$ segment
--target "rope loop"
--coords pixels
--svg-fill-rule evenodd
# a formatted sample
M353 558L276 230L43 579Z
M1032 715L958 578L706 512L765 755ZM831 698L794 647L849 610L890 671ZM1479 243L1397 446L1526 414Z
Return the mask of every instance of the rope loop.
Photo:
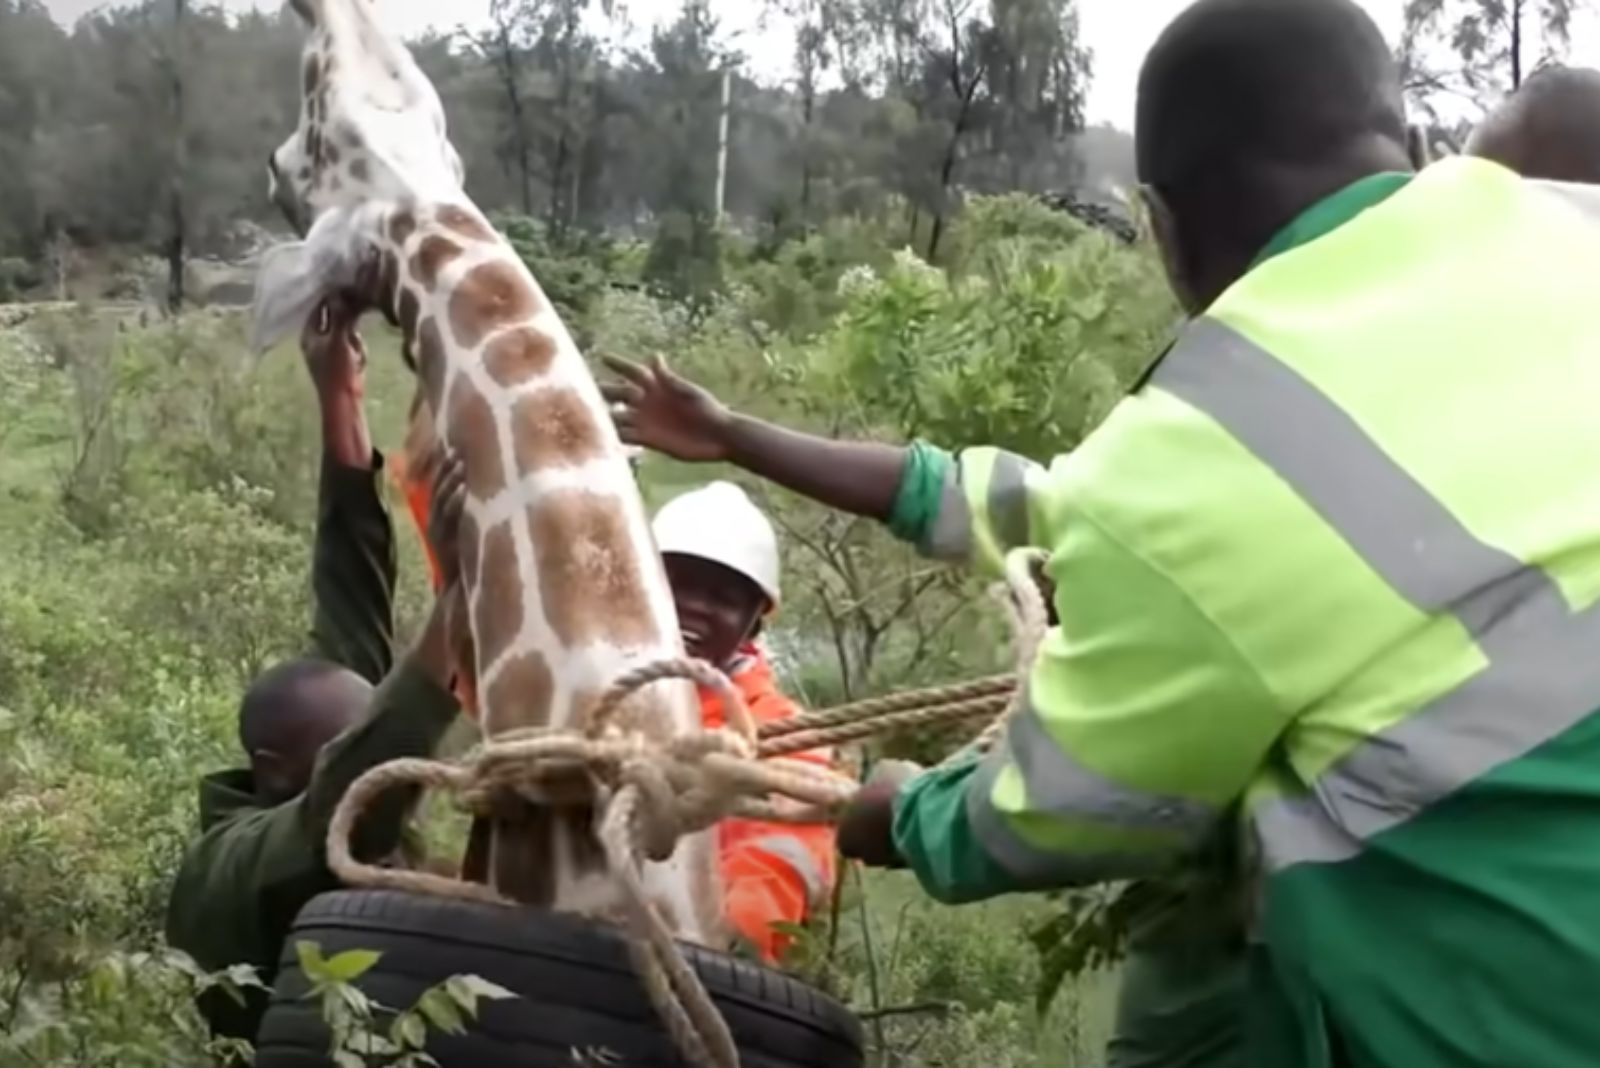
M1016 674L864 701L758 728L742 696L727 676L701 659L677 658L643 666L618 678L576 730L529 728L488 738L458 763L404 758L370 770L353 782L333 815L327 838L328 865L344 883L504 905L514 904L490 886L362 863L353 856L352 836L362 814L392 789L421 787L450 793L460 807L479 816L500 817L534 806L594 810L598 837L624 908L631 957L654 1007L686 1061L702 1068L739 1068L738 1052L726 1023L645 890L643 864L669 860L680 840L733 817L790 823L830 823L854 793L855 783L831 770L790 756L912 726L986 719L989 726L949 759L993 747L1025 699L1025 680L1048 628L1048 609L1038 584L1045 553L1019 549L1006 557L1005 582L996 588L1016 630ZM720 696L728 726L659 740L628 726L622 709L646 687L668 680L689 681Z

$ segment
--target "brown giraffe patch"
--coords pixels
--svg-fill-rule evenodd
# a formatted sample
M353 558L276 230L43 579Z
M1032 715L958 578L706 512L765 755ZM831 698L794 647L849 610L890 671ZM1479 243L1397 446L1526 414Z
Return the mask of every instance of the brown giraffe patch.
M392 213L388 223L388 235L390 240L398 249L402 248L415 230L416 226L415 218L411 211L402 209Z
M580 397L569 389L548 389L520 397L512 409L512 436L519 470L526 472L548 468L577 466L604 456L604 439L599 425Z
M398 317L400 329L407 338L416 336L418 318L420 311L420 306L414 291L407 287L402 287L398 303Z
M438 209L436 216L438 223L459 235L475 241L494 242L498 240L496 232L473 213L464 208L454 205L448 205Z
M555 340L548 335L529 328L522 328L499 335L486 348L483 355L484 365L492 379L503 388L513 388L548 372L556 355Z
M322 140L320 130L318 126L314 124L308 128L306 135L306 148L307 154L314 164L321 162ZM314 114L313 123L319 121Z
M475 348L491 331L529 319L539 309L539 301L525 273L509 262L501 260L480 265L467 274L454 289L450 301L450 322L457 342L465 348Z
M466 467L467 491L480 502L488 502L506 487L507 479L500 453L500 441L495 413L486 399L476 390L466 375L457 376L448 399L448 446L461 457Z
M473 609L473 632L476 636L480 675L502 657L520 632L523 620L518 563L510 524L502 524L489 530L483 541ZM547 692L549 688L549 668L535 656L536 667L519 668L519 677L525 683L529 672L542 672ZM489 694L492 704L496 694L503 693L500 682L505 676L504 672L496 681Z
M442 410L445 385L448 373L448 356L445 351L436 320L432 315L418 325L414 341L414 353L424 392L428 402L435 410Z
M521 818L513 820L493 819L489 866L491 882L501 893L527 906L547 908L554 904L557 865L554 839L556 815L549 811L528 807Z
M305 59L303 71L303 95L308 98L315 94L319 84L319 65L316 56L309 56Z
M353 158L349 165L349 175L352 181L359 184L366 184L370 179L370 168L368 162L362 158Z
M330 194L338 194L342 189L342 182L337 173L329 176L327 189Z
M341 152L336 142L332 138L324 137L324 152L327 163L331 166L335 166L341 161Z
M660 639L622 506L616 499L582 490L561 490L545 497L528 510L544 613L560 640L569 648L601 641L622 646L645 645Z
M487 693L487 707L494 721L486 726L495 733L550 724L553 718L554 676L544 656L531 651L517 655L496 676ZM486 665L493 662L488 658L481 658L480 663Z
M461 247L445 238L434 235L425 238L410 261L410 274L428 290L436 286L439 272L463 252Z

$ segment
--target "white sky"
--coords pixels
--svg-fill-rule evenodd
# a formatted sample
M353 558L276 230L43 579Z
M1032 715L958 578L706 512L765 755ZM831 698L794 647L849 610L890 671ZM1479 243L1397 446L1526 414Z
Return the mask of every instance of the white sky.
M1190 0L1078 0L1085 41L1095 52L1095 71L1087 110L1089 122L1109 122L1128 130L1132 127L1136 81L1143 56L1161 30ZM736 44L750 59L750 68L756 76L780 76L788 67L792 41L781 25L762 26L761 0L712 0L711 6L726 31L737 35ZM490 0L378 0L400 33L410 36L430 26L444 28L485 21ZM1571 62L1600 67L1600 16L1581 16L1574 34ZM678 12L682 0L622 0L634 24L645 28ZM1403 0L1360 0L1392 40L1398 35ZM103 0L45 0L45 6L64 24L104 4ZM276 0L221 0L229 10L278 7Z

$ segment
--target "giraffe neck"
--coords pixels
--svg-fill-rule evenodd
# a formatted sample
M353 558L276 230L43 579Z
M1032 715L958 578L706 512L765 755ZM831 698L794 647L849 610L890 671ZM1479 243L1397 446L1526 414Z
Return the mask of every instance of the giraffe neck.
M463 459L468 495L461 548L463 577L470 605L481 723L490 736L525 728L578 727L613 681L629 670L682 652L671 596L631 471L596 384L561 321L516 253L467 205L439 205L391 212L385 224L380 301L398 321L441 440ZM535 813L520 840L537 844L514 854L502 851L495 865L499 877L527 884L521 897L556 907L593 900L605 868L586 820L551 821ZM655 880L682 936L706 938L717 925L708 912L718 902L708 845L679 851L677 872L663 872ZM688 684L656 684L636 706L629 725L661 738L690 731L699 725L698 700Z
M468 496L463 553L477 652L477 679L487 731L575 726L611 681L637 664L681 652L670 595L626 458L593 378L558 316L518 256L470 208L446 206L391 218L390 235L406 255L396 259L397 314L442 440L463 458ZM690 729L694 716L659 725L669 733Z

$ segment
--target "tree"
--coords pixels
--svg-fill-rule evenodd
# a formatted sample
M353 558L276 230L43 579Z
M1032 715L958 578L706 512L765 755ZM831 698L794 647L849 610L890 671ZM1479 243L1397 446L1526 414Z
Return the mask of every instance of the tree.
M550 129L543 135L550 191L548 219L553 233L558 239L576 222L581 199L585 142L597 110L597 86L601 57L599 41L583 24L595 0L525 0L525 7L540 26L534 52L537 65L553 77L554 93L541 110ZM601 11L608 19L614 16L612 0L600 0Z
M1408 96L1435 123L1465 110L1473 115L1484 113L1507 92L1516 90L1533 68L1562 58L1569 45L1573 16L1588 5L1587 0L1407 0L1399 55Z
M1071 168L1069 135L1081 131L1093 57L1082 44L1076 5L1070 0L993 0L988 87L990 151L997 166L991 168L984 188L1039 191L1064 184L1062 170Z
M475 44L485 59L491 63L499 80L506 112L505 154L515 169L522 213L533 215L532 186L532 144L526 114L527 110L521 75L522 57L527 51L533 5L515 0L492 0L490 11L491 28L476 37Z

